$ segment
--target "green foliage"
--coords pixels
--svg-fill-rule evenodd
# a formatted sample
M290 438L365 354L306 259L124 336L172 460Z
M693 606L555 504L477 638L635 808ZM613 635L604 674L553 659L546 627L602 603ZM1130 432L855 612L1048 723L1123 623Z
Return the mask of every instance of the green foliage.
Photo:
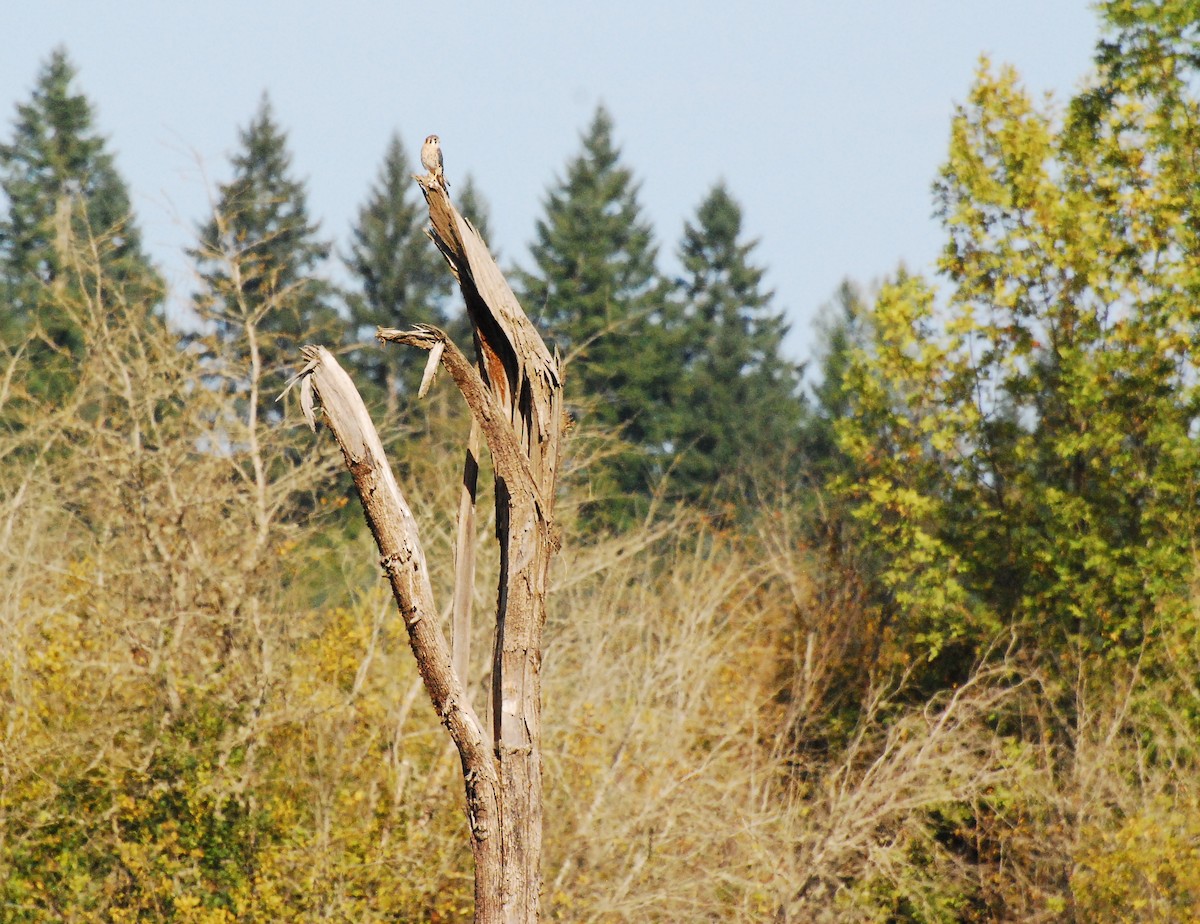
M142 249L139 229L133 217L128 191L114 164L104 138L95 130L92 105L84 95L71 91L76 72L64 49L57 49L42 68L30 101L18 105L11 141L0 146L0 184L8 209L0 218L0 344L13 351L29 340L29 358L37 373L22 383L33 400L60 401L73 388L86 334L64 308L64 289L73 275L65 264L72 240L97 243L104 255L105 284L126 290L131 298L161 298L161 282Z
M931 656L957 642L974 651L1004 624L1038 641L1053 662L1067 650L1133 655L1158 634L1191 625L1190 591L1200 459L1191 434L1197 411L1196 371L1189 353L1198 331L1194 231L1187 213L1195 185L1180 172L1196 151L1190 133L1167 126L1184 110L1194 116L1195 102L1171 98L1157 108L1134 96L1114 96L1107 110L1089 109L1061 127L1035 107L1008 68L995 74L985 62L969 100L954 119L950 156L937 185L938 208L950 237L940 266L951 287L943 306L921 280L902 277L882 291L872 312L870 342L854 351L848 374L855 402L839 425L840 445L859 469L840 483L887 562L883 578Z
M220 726L188 717L164 729L160 746L147 766L111 769L59 766L54 794L39 810L40 822L9 856L10 865L0 888L0 896L9 909L21 909L14 921L56 920L64 913L112 914L112 920L172 919L190 909L212 913L209 920L232 920L253 890L259 857L277 836L266 813L255 809L237 793L220 791L221 770L217 763Z
M426 219L423 203L417 202L413 191L412 172L404 147L398 135L391 138L378 179L353 228L347 263L363 290L349 299L350 323L347 342L355 346L348 357L356 382L367 398L380 402L389 418L395 418L402 395L414 393L425 361L413 351L381 350L374 336L377 326L406 327L421 323L445 326L451 279L443 261L424 233Z
M669 321L683 367L671 392L667 431L678 456L672 467L672 491L694 500L712 492L721 482L724 496L736 498L754 485L754 473L781 478L797 456L792 447L806 415L799 391L801 367L780 355L787 329L782 313L772 309L772 293L762 291L763 269L751 263L756 241L743 241L742 211L723 183L712 188L697 210L695 221L686 223L679 253L685 276L677 283L677 303Z

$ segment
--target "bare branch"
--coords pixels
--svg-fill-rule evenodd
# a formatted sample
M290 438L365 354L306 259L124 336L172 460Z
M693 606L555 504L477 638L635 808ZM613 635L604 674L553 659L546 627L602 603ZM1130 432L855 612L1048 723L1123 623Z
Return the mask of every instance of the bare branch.
M477 879L477 920L493 920L481 914L499 897L499 839L492 836L500 826L498 780L481 724L467 703L461 679L454 671L449 645L439 624L427 566L414 517L386 461L381 441L353 382L326 348L308 345L301 351L307 363L301 377L310 379L331 430L345 457L381 555L381 561L403 618L422 679L433 704L459 752L465 778L469 821L478 866L483 859L483 881Z
M429 350L432 355L440 352L442 363L453 378L483 432L498 478L508 483L509 491L530 491L548 519L549 514L538 484L504 410L475 368L444 331L429 325L417 325L408 331L379 327L376 337L383 342L394 342Z

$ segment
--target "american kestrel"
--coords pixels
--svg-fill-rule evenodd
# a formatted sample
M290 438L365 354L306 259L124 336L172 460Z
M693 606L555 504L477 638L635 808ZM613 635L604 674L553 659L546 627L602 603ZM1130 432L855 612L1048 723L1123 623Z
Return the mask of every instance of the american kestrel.
M432 133L425 140L421 150L421 163L430 175L434 176L444 188L448 189L449 184L444 179L443 158L438 135Z

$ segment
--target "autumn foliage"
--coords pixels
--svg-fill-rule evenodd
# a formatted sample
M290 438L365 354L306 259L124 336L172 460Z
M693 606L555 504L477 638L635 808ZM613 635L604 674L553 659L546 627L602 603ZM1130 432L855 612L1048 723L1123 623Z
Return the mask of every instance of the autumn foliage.
M1195 93L1198 19L1190 4L1113 0L1090 83L1065 106L1033 98L1012 69L985 62L951 123L950 151L934 190L947 241L936 280L900 271L863 298L846 297L823 360L825 380L794 428L795 467L768 477L748 463L718 490L671 493L668 478L613 517L598 516L619 460L647 449L585 419L569 437L544 653L544 918L557 921L1166 922L1200 918L1200 653L1196 591L1200 305L1200 104ZM278 373L314 298L330 324L329 289L275 269L218 208L196 252L202 320L185 331L164 318L159 279L131 266L129 225L99 228L77 189L39 217L42 275L21 287L22 322L0 327L0 920L22 922L470 921L473 877L458 761L424 693L369 536L351 505L332 441L311 436ZM443 382L418 409L402 390L385 401L385 438L413 502L438 601L449 602L465 415ZM479 627L470 669L473 698L487 700L490 641ZM493 607L498 561L479 556L475 607ZM496 527L478 523L481 550Z

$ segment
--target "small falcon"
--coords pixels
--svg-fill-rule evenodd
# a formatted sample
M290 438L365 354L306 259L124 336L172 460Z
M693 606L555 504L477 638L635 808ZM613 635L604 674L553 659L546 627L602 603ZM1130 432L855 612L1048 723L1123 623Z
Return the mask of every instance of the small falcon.
M438 135L432 133L425 140L421 150L421 163L428 173L436 178L443 188L448 189L449 185L444 178L443 158Z

